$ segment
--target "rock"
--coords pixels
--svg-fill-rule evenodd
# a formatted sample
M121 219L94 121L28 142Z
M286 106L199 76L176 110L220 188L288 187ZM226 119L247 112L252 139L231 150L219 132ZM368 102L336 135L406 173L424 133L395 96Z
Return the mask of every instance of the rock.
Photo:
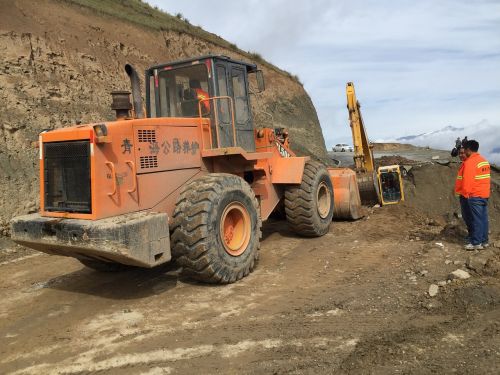
M459 269L457 269L449 274L448 277L449 280L453 280L458 279L462 280L470 278L470 274L466 271Z
M438 284L438 286L442 287L446 286L447 282L448 281L440 281L436 284Z
M429 273L428 272L427 270L424 270L420 271L420 273L421 276L425 276Z
M437 160L436 163L443 166L448 166L450 164L450 160L444 159L440 160Z
M429 287L428 293L430 297L433 297L437 295L439 291L439 289L438 285L434 284L431 284Z
M493 243L493 246L496 248L500 248L500 241L497 241Z
M429 242L431 243L427 243L423 246L423 250L426 251L428 251L433 249L442 250L444 249L444 245L440 242Z
M434 300L432 301L426 305L423 306L428 310L434 309L442 307L442 303L436 300Z
M434 155L436 156L432 156L432 160L439 160L440 156L439 158L439 155Z
M439 223L434 219L430 218L426 218L425 220L425 224L429 226L439 226Z
M468 268L480 274L482 270L483 270L487 263L489 259L489 257L493 255L492 252L487 251L483 251L476 254L473 254L468 257L466 264L467 268Z
M448 259L446 260L445 261L446 266L447 265L451 263L452 263L452 261Z
M415 282L416 282L417 278L415 275L411 275L413 276L409 276L409 280Z

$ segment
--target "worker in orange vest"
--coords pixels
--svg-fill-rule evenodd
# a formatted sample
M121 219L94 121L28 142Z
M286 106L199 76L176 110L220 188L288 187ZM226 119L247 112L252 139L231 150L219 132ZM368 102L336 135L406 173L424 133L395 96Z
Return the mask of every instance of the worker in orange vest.
M470 210L468 206L468 201L462 194L462 187L464 167L465 165L464 163L467 158L465 152L465 148L462 146L458 146L457 154L462 163L461 164L457 174L454 191L455 195L459 197L461 212L462 217L466 225L468 234L466 238L467 243L470 243L471 231L471 223L470 216L471 218Z
M190 88L196 93L196 98L198 101L202 101L202 108L204 113L202 114L208 114L210 111L210 101L208 100L204 100L209 98L209 94L201 88L201 85L199 80L195 79L190 79L189 84Z
M470 222L471 226L470 243L465 246L465 250L480 250L489 246L488 239L488 199L490 196L490 183L491 179L490 172L490 165L487 160L478 153L479 147L479 143L474 140L468 140L464 147L467 158L464 163L463 175L461 189L461 193L467 201L467 205L470 213Z

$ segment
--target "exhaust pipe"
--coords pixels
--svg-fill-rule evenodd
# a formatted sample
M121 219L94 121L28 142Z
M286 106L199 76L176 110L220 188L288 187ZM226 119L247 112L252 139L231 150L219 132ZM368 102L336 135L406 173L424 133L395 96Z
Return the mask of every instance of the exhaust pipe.
M131 83L131 88L133 101L133 105L135 113L135 118L144 118L144 117L141 92L140 87L140 80L136 70L131 64L125 64L125 70L130 79Z

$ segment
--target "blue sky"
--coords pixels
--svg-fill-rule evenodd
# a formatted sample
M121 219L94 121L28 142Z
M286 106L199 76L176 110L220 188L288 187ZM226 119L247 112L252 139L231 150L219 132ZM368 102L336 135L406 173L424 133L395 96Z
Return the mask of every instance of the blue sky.
M345 83L354 81L370 139L392 139L402 136L433 131L449 125L473 129L475 124L489 124L497 138L500 133L500 0L440 0L399 1L379 0L339 0L335 1L317 0L296 2L282 0L200 1L149 0L150 4L155 5L172 14L181 13L192 23L218 35L246 50L257 52L276 65L299 76L315 104L328 148L337 142L351 142L345 96Z

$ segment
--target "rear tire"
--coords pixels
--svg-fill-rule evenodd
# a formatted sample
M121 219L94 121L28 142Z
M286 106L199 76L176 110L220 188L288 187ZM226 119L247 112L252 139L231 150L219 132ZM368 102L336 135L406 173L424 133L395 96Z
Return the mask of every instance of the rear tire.
M182 267L185 274L197 280L209 283L225 284L234 282L248 275L253 270L258 257L261 234L261 221L257 199L249 184L239 177L231 174L214 173L202 177L188 184L181 193L177 201L173 216L172 237L172 255Z
M133 267L115 262L109 262L91 259L76 259L85 266L99 272L107 272L105 273L120 272L129 270Z
M287 186L285 193L285 208L287 220L292 230L299 235L310 237L317 237L322 236L328 232L333 216L334 201L333 188L330 176L325 166L319 162L313 161L308 161L305 165L301 184Z

